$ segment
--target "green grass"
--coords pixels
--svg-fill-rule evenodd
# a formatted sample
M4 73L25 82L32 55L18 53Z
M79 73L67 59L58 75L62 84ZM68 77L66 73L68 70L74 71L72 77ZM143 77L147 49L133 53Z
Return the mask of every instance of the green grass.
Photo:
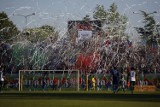
M136 106L143 107L160 107L160 92L147 92L139 93L141 92L136 92L133 95L128 92L125 94L120 93L118 94L113 94L110 92L96 92L91 91L87 92L44 92L46 93L40 92L5 92L0 94L0 107L138 107Z

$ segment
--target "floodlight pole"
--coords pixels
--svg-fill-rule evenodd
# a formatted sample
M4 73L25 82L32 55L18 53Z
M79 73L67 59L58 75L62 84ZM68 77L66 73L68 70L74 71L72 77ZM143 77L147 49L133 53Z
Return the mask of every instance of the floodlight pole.
M21 16L25 18L25 30L26 28L28 23L27 20L28 22L27 18L31 16L35 15L35 13L32 13L27 15L19 14L12 14L15 16Z
M148 12L147 16L152 14L157 13L157 11L153 11L155 12L149 13ZM144 15L142 14L137 12L133 12L133 14L137 14Z

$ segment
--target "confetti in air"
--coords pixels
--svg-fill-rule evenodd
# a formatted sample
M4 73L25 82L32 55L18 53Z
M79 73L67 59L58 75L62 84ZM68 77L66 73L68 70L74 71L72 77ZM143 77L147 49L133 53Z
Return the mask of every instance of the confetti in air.
M160 7L160 2L157 0L153 0L153 3L149 0L143 1L139 1L117 0L119 1L111 0L103 0L101 1L97 0L93 1L89 0L80 0L82 1L74 0L49 0L44 2L37 0L32 0L31 3L26 2L24 5L21 0L19 5L11 2L8 6L3 9L4 12L7 12L8 16L16 25L20 31L17 35L11 36L13 37L8 39L13 42L8 42L4 38L5 35L1 35L1 51L3 51L1 54L2 63L7 60L6 66L12 68L11 71L14 71L20 69L75 69L89 70L86 72L96 71L94 70L102 69L108 72L112 66L116 66L126 68L130 66L134 66L136 67L140 65L145 66L157 66L152 68L160 67L160 61L155 59L159 57L159 37L157 35L156 44L158 45L153 44L149 47L143 45L145 44L140 43L140 36L134 27L141 27L145 26L143 14L140 10L150 13L156 11L155 14L148 15L154 17L156 23L157 29L153 33L155 37L158 33L159 36L159 23L160 10L153 7ZM0 29L0 32L9 32L11 28L5 27ZM97 11L97 15L103 15L101 16L95 16L96 11ZM145 8L149 5L152 8ZM6 19L0 19L1 22ZM100 11L97 10L95 10L99 7ZM115 6L111 4L115 2ZM157 45L158 48L154 50ZM103 9L106 11L101 11ZM100 25L98 21L100 21ZM154 51L153 53L150 51Z

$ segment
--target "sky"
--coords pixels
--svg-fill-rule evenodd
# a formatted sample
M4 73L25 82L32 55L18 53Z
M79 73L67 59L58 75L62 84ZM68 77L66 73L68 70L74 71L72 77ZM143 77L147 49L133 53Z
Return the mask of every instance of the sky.
M5 12L6 12L9 17L20 30L23 30L25 27L25 17L23 16L29 15L33 13L35 13L36 14L28 17L27 18L27 28L34 27L38 27L42 25L47 24L55 27L60 31L61 35L65 34L65 33L67 29L67 21L70 20L80 20L87 14L91 16L93 15L93 11L94 11L97 4L102 5L104 5L105 9L107 10L112 3L116 4L118 8L118 12L123 15L125 14L128 18L127 29L127 34L128 32L130 36L132 34L131 39L137 39L137 34L135 31L134 27L141 26L142 26L143 17L140 14L133 14L133 12L137 12L138 13L140 9L141 10L151 13L154 11L158 11L157 12L156 14L151 14L154 16L158 24L160 21L160 0L0 0L0 12L4 11Z

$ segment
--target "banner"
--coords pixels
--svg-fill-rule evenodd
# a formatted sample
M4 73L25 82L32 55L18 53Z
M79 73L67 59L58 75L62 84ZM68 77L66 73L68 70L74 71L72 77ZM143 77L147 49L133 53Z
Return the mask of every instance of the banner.
M140 86L136 85L134 89L136 91L156 91L156 86L152 85L146 86Z
M80 31L78 31L78 36L77 40L79 41L80 40L84 40L88 39L92 37L92 31L84 30Z

